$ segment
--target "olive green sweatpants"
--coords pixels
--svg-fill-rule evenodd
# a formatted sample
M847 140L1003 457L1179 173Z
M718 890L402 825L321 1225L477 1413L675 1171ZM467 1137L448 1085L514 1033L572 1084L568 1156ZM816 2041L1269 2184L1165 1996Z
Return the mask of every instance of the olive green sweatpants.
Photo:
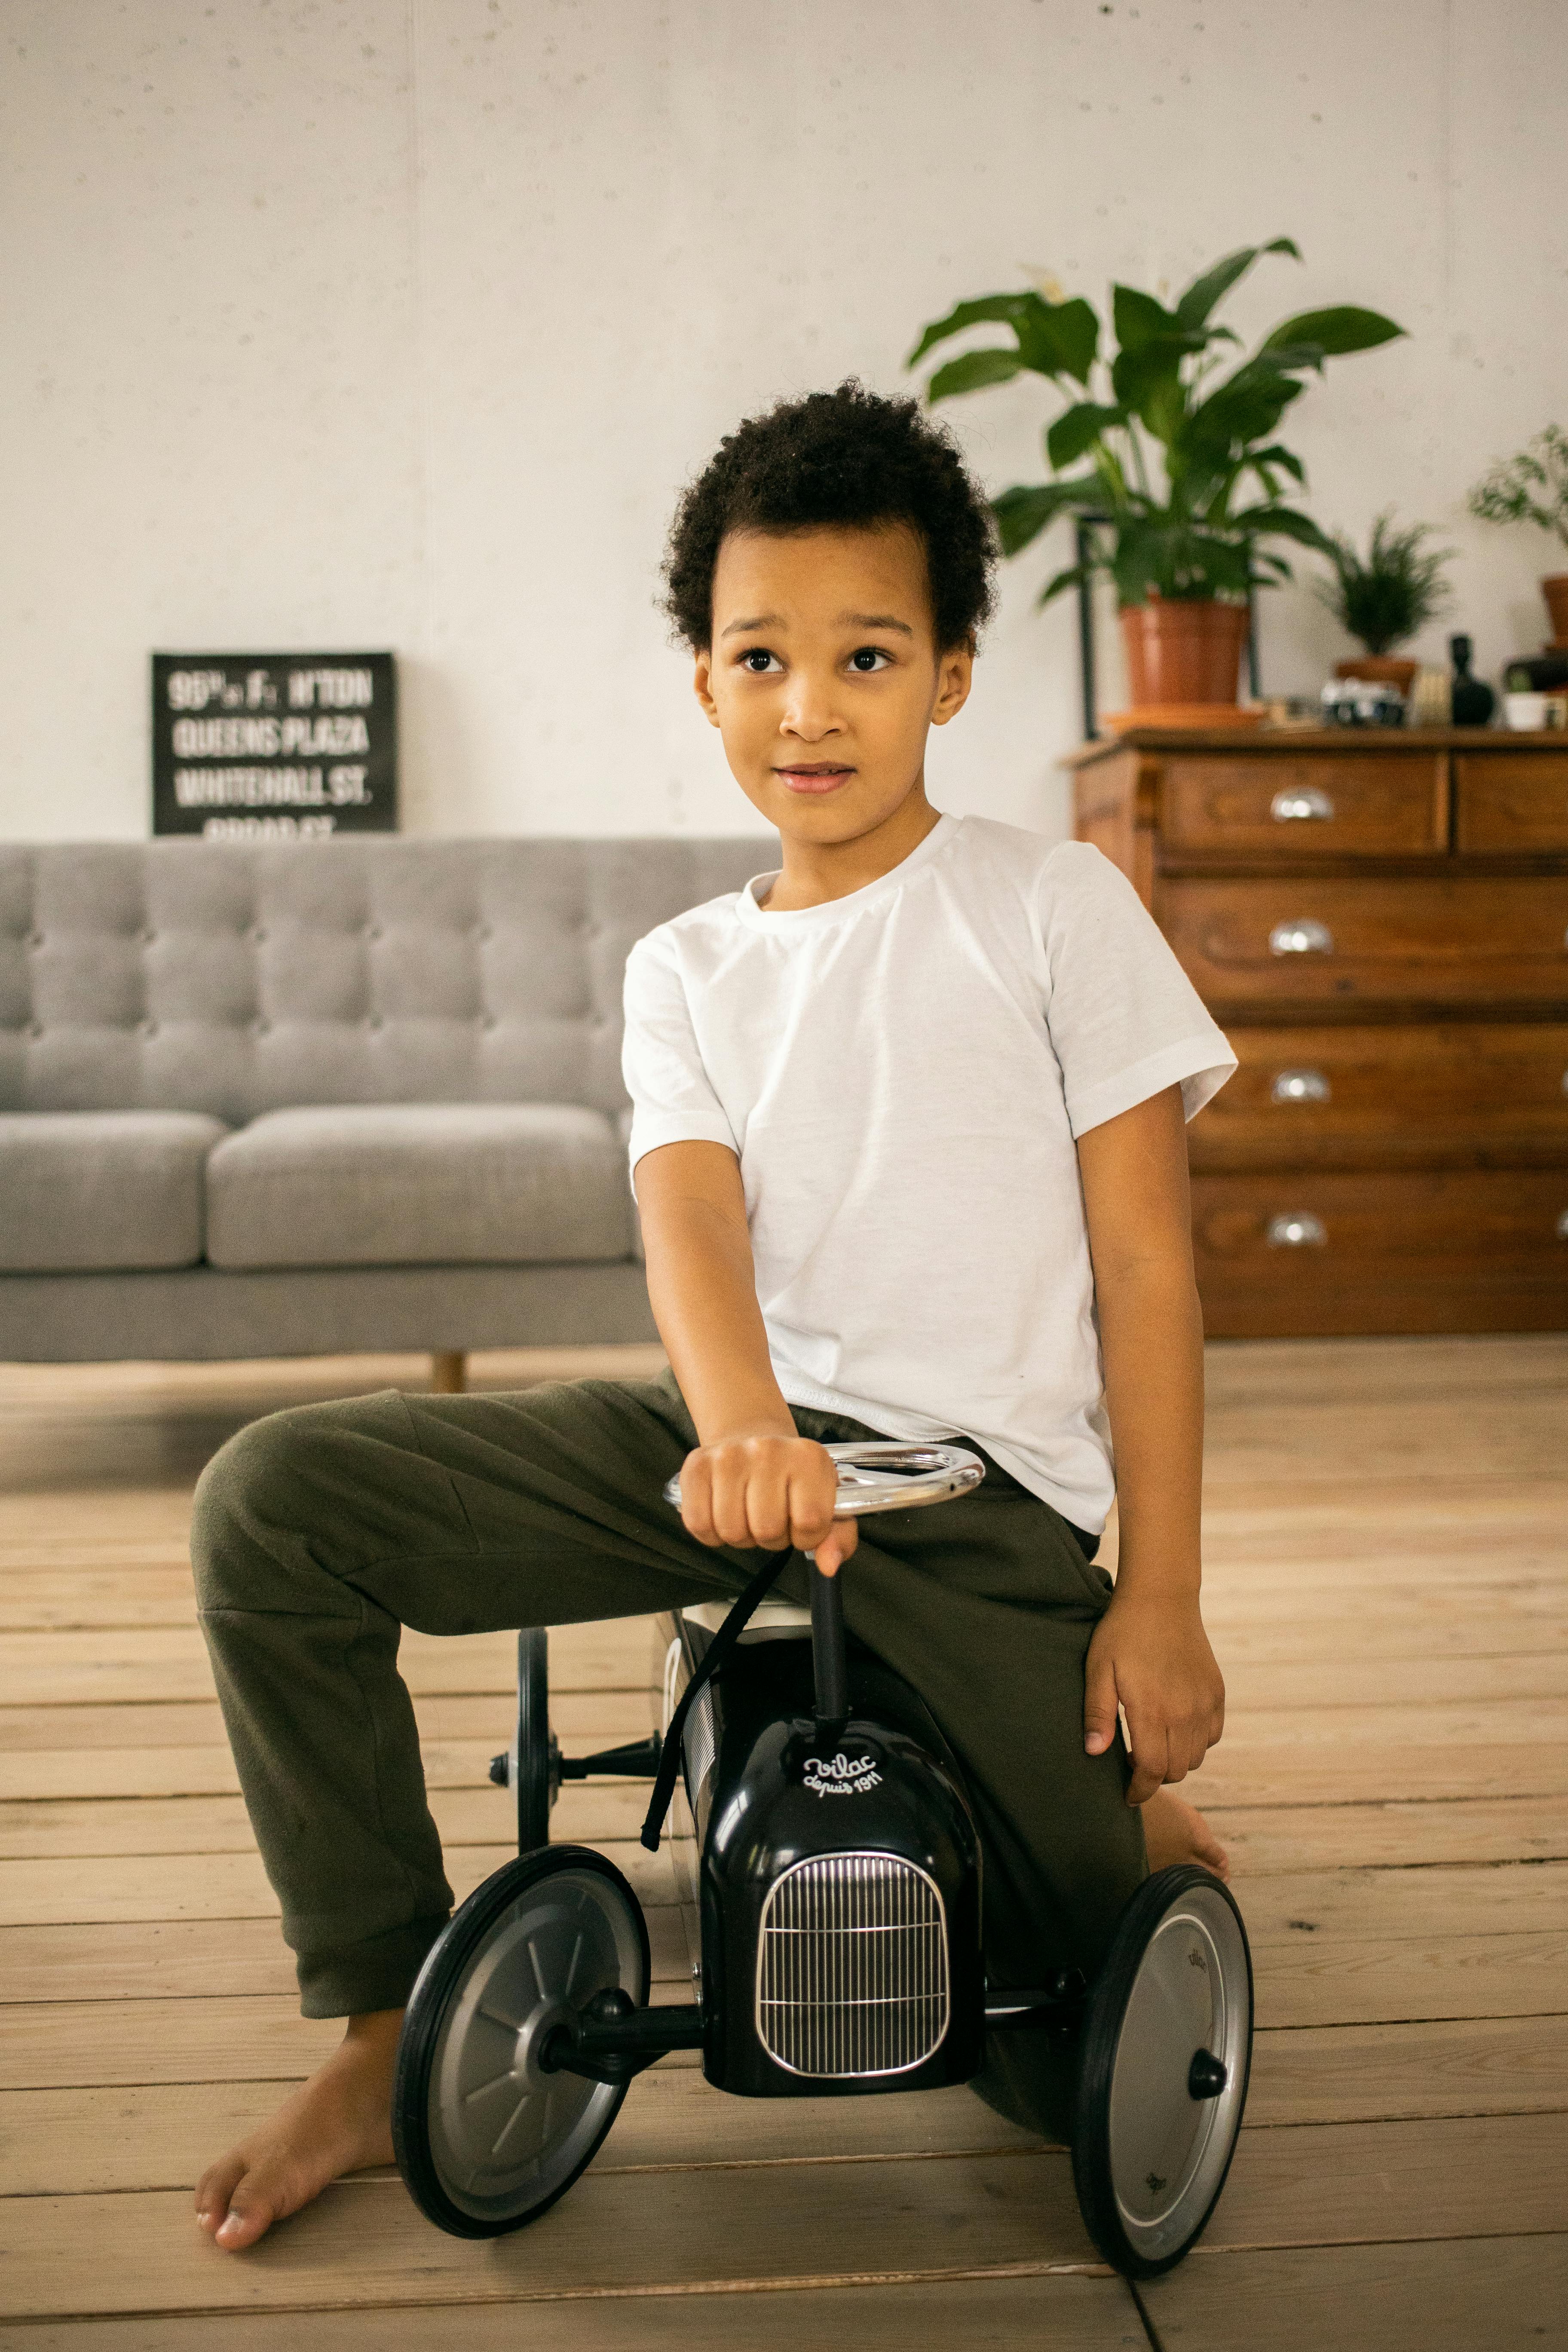
M427 1805L413 1707L396 1664L401 1626L440 1636L637 1614L733 1595L756 1569L755 1552L706 1549L690 1538L660 1491L697 1440L678 1388L668 1374L654 1381L555 1383L509 1395L408 1396L394 1391L277 1413L241 1431L212 1461L197 1489L192 1546L203 1625L250 1817L298 1965L304 2012L324 2017L400 2006L453 1903ZM1082 1727L1084 1654L1112 1588L1058 1515L992 1465L981 1488L948 1503L868 1518L844 1578L848 1628L921 1692L961 1762L983 1840L985 1961L994 1984L1034 1984L1055 1965L1096 1966L1121 1906L1146 1871L1140 1815L1125 1804L1126 1755L1086 1756ZM1062 2107L1043 2035L995 2037L984 2091L1011 2113L1061 2127ZM800 1433L826 1444L876 1434L843 1417L797 1408ZM804 1601L805 1565L787 1565L779 1591Z

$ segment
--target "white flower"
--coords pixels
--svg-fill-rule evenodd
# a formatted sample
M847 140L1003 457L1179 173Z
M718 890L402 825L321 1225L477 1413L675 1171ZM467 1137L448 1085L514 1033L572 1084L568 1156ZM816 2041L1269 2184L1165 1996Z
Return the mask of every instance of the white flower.
M1017 265L1032 287L1047 304L1059 305L1067 299L1065 289L1058 278L1043 265L1022 263Z

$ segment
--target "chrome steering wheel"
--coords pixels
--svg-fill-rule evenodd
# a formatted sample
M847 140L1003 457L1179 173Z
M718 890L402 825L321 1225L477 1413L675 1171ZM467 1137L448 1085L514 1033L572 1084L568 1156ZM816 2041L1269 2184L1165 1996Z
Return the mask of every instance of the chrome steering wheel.
M978 1454L959 1445L914 1443L858 1441L830 1444L825 1449L838 1466L838 1485L834 1515L848 1517L934 1504L971 1490L984 1480L984 1465ZM681 1497L679 1473L662 1489L666 1501L679 1508Z

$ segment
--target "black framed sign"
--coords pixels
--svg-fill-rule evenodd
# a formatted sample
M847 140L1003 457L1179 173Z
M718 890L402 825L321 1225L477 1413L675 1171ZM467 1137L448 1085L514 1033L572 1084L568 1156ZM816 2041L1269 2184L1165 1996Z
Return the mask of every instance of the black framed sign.
M153 655L153 828L155 835L199 835L220 839L309 839L352 832L397 829L395 662L391 654Z

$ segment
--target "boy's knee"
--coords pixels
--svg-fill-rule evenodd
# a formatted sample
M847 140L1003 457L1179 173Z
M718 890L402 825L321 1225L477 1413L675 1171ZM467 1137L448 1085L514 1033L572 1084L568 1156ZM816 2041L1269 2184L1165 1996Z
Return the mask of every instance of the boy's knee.
M222 1446L202 1473L194 1494L190 1553L199 1604L205 1610L255 1602L255 1573L258 1541L267 1549L265 1529L310 1517L300 1511L330 1437L321 1407L296 1407L270 1414L242 1428ZM231 1590L236 1573L243 1579L243 1591Z

